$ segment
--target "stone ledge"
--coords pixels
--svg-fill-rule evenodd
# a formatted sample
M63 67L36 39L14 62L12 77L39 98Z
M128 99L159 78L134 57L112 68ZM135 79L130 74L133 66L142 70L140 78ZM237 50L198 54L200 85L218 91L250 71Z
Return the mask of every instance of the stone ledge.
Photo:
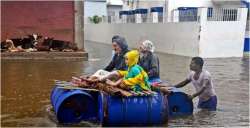
M3 60L7 59L8 60L16 60L26 59L43 60L50 59L54 60L63 59L83 60L87 60L88 58L88 53L86 52L1 52L1 59Z

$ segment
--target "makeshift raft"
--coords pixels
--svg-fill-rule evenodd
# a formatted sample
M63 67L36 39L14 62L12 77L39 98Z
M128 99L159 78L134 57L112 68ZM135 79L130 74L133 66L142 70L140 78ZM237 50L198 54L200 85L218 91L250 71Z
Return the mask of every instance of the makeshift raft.
M81 80L81 83L75 81L71 82L61 81L56 81L56 85L52 91L51 96L51 103L54 109L57 118L60 123L77 123L83 120L88 121L99 123L105 126L146 126L159 125L167 122L168 117L179 115L187 115L192 114L193 110L193 105L192 101L187 99L187 95L179 90L177 89L173 90L171 94L166 94L161 88L157 88L153 91L147 91L139 92L127 91L116 87L112 87L96 81ZM79 84L76 87L75 84Z

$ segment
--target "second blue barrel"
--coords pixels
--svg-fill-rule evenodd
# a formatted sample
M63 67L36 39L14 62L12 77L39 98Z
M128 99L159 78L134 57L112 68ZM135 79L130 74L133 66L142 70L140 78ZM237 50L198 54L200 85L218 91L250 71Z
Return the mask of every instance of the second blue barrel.
M187 94L183 93L180 89L174 88L170 91L173 91L168 95L168 99L169 115L170 117L177 116L187 115L191 115L193 112L193 104L192 100L188 99L188 98Z
M161 94L162 93L157 93L156 95L152 96L142 96L124 97L112 96L108 95L103 98L105 99L106 97L106 116L104 119L104 125L107 126L142 126L157 125L165 123L167 123L168 109L168 104L167 97Z
M91 95L85 91L72 89L73 90L63 89L58 86L55 86L51 94L51 102L58 120L61 123L77 123L83 120L96 120L97 110L97 103Z

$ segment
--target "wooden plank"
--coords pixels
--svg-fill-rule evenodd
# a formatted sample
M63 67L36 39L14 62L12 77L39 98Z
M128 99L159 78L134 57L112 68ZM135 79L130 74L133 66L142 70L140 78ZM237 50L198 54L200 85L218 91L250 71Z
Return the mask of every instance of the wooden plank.
M146 91L154 95L158 95L156 94L158 93L150 90Z
M114 95L119 95L119 91L112 88L113 87L107 86L103 86L101 90L102 90L109 94Z
M138 96L140 94L137 94L137 93L133 91L128 91L134 96Z
M145 94L149 95L153 95L153 94L147 91L143 91Z
M117 90L124 96L129 97L130 96L134 96L132 94L127 91L123 90L119 88L114 88Z
M96 89L87 88L83 88L70 86L60 86L57 88L67 89L72 90L70 89L75 89L89 91L100 91Z
M137 93L141 96L142 96L146 95L142 92L138 91Z

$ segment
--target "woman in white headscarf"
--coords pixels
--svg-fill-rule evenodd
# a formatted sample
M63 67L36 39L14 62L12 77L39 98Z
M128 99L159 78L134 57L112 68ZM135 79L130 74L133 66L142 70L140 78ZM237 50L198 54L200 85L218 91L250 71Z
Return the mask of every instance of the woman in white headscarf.
M154 54L154 49L155 49L154 45L151 41L147 40L144 41L139 44L140 57L138 65L140 65L147 73L149 77L149 81L152 83L153 82L161 82L160 79L160 74L159 61L158 57Z

